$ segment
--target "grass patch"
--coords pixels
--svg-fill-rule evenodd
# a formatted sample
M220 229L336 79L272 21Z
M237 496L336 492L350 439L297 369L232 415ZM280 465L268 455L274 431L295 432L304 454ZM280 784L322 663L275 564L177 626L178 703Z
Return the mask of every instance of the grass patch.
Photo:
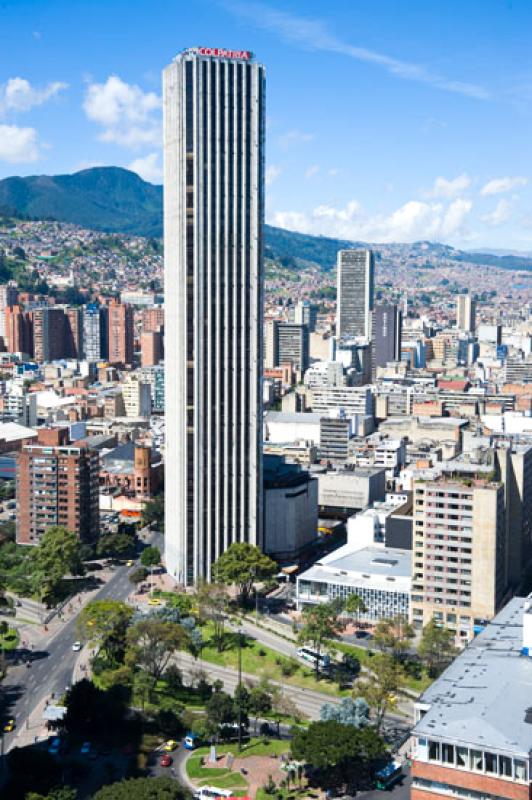
M291 675L283 674L288 658L248 636L242 635L242 671L260 678L265 678L281 683L315 691L334 696L347 696L351 693L349 689L339 690L336 683L325 677L318 681L314 677L313 671L297 662L297 670ZM236 633L226 632L224 638L224 646L222 652L218 652L212 638L212 628L208 624L203 629L206 641L205 645L202 649L201 658L205 661L219 666L237 669L238 663L238 638Z
M214 778L215 777L224 775L229 771L224 767L210 767L202 766L202 756L195 756L189 758L186 763L186 770L187 776L191 779L205 778L210 776Z
M13 628L9 628L7 632L0 636L0 651L7 651L12 650L16 648L18 644L20 639L19 634L17 630Z
M246 780L240 773L227 771L226 776L218 777L215 784L217 788L227 789L238 788L245 789L248 785ZM201 786L205 786L210 785L210 780L201 780L199 784Z

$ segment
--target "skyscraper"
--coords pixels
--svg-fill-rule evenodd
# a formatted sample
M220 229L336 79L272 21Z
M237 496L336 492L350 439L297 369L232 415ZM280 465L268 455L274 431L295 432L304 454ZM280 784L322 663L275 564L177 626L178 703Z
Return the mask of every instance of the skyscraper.
M10 309L17 303L18 295L18 288L14 285L9 283L7 284L0 285L0 337L2 337L6 346L7 344L6 311L6 309Z
M109 305L108 340L109 353L108 359L111 364L131 365L133 362L134 340L134 320L133 307L114 301Z
M166 416L166 567L178 581L189 584L203 577L210 578L211 565L232 542L262 543L262 433L261 404L263 276L264 154L264 68L247 52L195 47L180 54L164 71L164 134L165 322Z
M399 361L401 356L401 340L402 314L396 305L383 305L375 305L372 322L372 339L373 343L372 354L374 368L386 366L387 362Z
M463 295L459 295L457 299L457 327L461 330L474 333L476 325L476 304L474 299L468 293Z
M372 250L362 249L339 250L337 258L337 321L336 332L338 340L355 337L363 337L369 340L371 336L371 313L373 309L374 283L374 258Z

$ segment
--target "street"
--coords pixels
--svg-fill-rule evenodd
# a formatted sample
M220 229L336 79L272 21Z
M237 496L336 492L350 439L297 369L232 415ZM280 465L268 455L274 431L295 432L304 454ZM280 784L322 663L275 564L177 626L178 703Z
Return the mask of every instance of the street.
M2 687L2 719L15 718L17 726L14 731L3 735L3 751L6 752L17 744L17 740L24 736L24 743L28 743L28 736L24 732L34 728L39 730L42 726L41 714L45 701L50 699L53 693L57 700L72 683L75 664L80 655L72 650L72 643L77 640L76 625L77 613L71 619L65 622L57 634L41 649L25 650L21 659L20 647L17 651L21 665L9 667L7 675ZM93 595L92 600L115 599L124 601L133 590L128 578L131 569L124 565L117 568L105 584ZM150 538L150 542L159 545L162 537L154 533ZM25 666L26 656L31 658L32 667Z

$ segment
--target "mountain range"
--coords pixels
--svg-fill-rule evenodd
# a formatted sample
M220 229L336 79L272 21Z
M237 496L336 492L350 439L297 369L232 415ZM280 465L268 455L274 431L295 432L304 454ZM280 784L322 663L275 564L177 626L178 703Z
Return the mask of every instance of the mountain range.
M8 177L0 181L0 213L19 215L32 219L52 219L102 231L154 237L162 236L162 187L146 182L135 173L119 167L94 167L71 174L51 176ZM298 233L265 225L265 255L288 269L299 269L307 265L327 270L335 266L337 250L363 244L363 243ZM402 258L427 258L428 262L447 260L532 271L532 257L511 254L503 255L462 251L443 244L426 242L418 242L411 244L370 245L378 252Z

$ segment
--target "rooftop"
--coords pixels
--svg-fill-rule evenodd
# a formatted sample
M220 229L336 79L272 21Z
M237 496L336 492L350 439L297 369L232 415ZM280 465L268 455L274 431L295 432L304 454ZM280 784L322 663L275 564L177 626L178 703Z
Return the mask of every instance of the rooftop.
M411 571L411 551L394 548L387 548L376 546L370 546L354 551L351 545L344 545L343 547L317 562L308 570L300 575L300 579L315 581L328 581L340 584L351 585L355 579L358 585L365 582L370 586L375 586L387 580L410 579Z
M428 689L420 699L421 707L430 706L413 731L414 735L439 739L466 746L471 745L527 757L532 752L532 718L528 715L532 702L532 658L522 655L524 598L513 598Z

